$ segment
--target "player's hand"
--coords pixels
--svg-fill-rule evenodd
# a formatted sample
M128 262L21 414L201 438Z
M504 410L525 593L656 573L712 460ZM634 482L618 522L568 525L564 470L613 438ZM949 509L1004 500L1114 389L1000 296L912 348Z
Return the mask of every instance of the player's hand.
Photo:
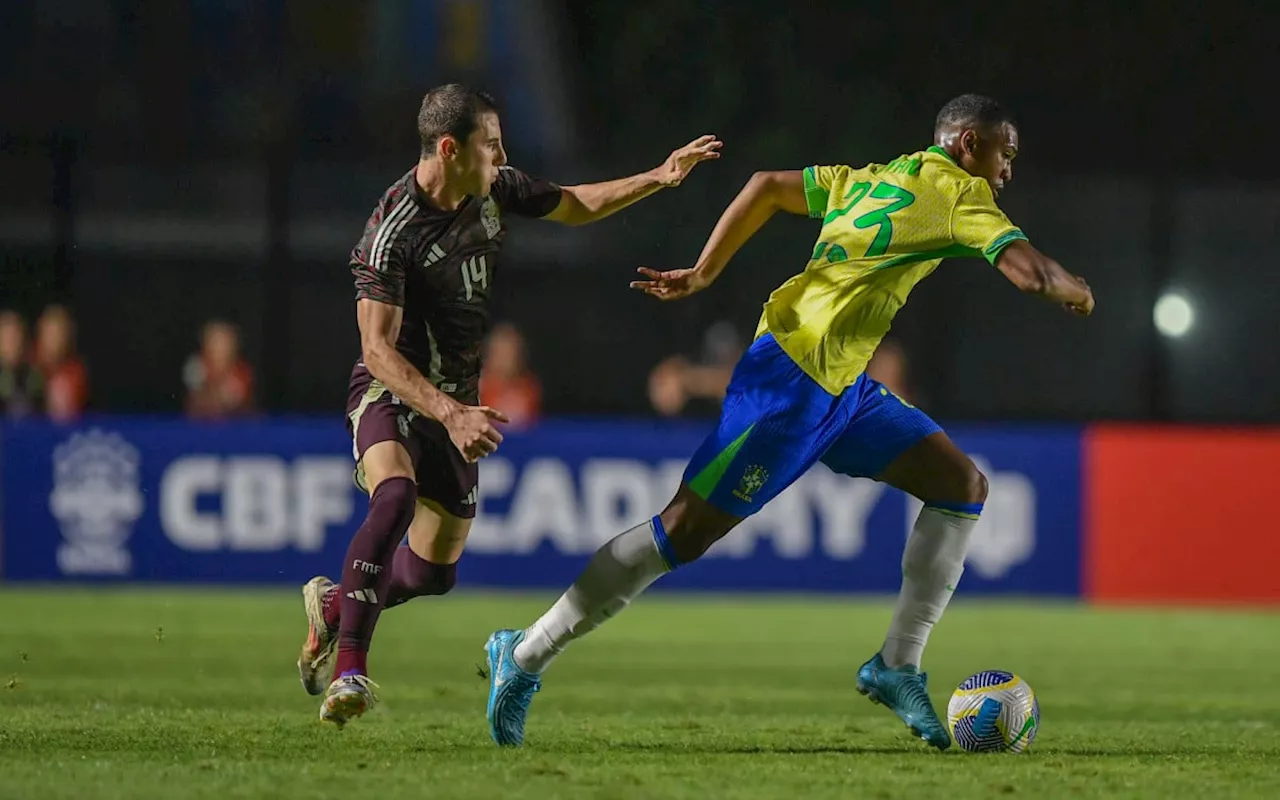
M649 279L633 281L629 284L631 288L642 292L663 301L677 300L693 294L707 287L711 282L705 274L696 269L683 269L667 271L659 271L644 267L639 267L637 272Z
M1085 291L1087 296L1085 301L1078 303L1070 303L1064 304L1065 308L1072 313L1081 316L1087 316L1091 314L1094 308L1094 299L1091 289L1083 278L1079 276L1073 276L1075 279Z
M704 135L671 153L664 163L654 170L657 179L662 185L670 187L677 186L686 178L695 166L703 161L719 158L722 144L714 135Z
M472 406L460 405L442 421L453 443L468 463L474 462L495 452L504 437L494 426L493 422L510 422L509 418L501 412L488 406Z

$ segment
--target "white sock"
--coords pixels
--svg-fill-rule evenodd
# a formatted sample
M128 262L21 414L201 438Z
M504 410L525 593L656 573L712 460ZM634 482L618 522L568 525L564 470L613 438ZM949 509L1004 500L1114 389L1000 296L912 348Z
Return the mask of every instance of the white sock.
M671 568L658 543L665 540L665 533L654 529L656 520L652 519L615 537L600 548L574 583L548 611L525 631L525 636L514 650L516 664L528 672L539 673L572 641L587 634L624 609L630 601Z
M907 541L902 560L903 582L881 654L887 666L894 668L907 664L919 666L931 630L941 617L962 575L968 542L978 520L926 505L922 510Z

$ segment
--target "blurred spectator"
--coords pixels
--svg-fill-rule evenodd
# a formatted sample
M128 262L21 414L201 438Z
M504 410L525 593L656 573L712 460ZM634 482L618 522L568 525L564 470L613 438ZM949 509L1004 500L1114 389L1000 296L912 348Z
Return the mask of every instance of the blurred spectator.
M526 427L535 423L541 415L541 386L538 378L527 366L524 338L517 328L509 323L498 323L490 333L486 345L486 354L479 387L481 404L495 408L509 415L513 426Z
M651 372L649 378L649 395L652 408L663 416L712 416L717 415L735 365L744 351L744 345L735 327L729 322L721 321L710 326L704 335L701 357L698 362L692 362L680 355L671 356L659 363Z
M39 372L31 366L27 358L27 335L25 322L18 313L4 310L0 315L0 416L19 417L41 412L43 402L43 381Z
M916 404L915 393L910 386L906 352L902 345L896 338L886 337L880 343L866 369L867 376L878 381L900 398L910 404Z
M45 410L49 417L57 421L69 421L81 415L85 408L88 394L87 373L83 363L76 353L75 340L75 324L68 310L60 305L53 305L46 308L37 321L34 365L42 376L45 388Z
M680 416L688 399L684 384L684 374L688 367L688 362L681 356L672 356L662 360L649 374L648 391L651 404L654 410L662 416Z
M717 414L735 365L744 349L733 326L727 322L720 322L711 326L705 333L701 360L695 364L679 354L666 358L651 371L649 378L649 395L652 408L663 416L713 416ZM906 353L900 342L887 336L879 345L866 369L868 376L879 381L907 403L914 403L915 394L909 385Z
M238 329L232 323L222 320L210 320L203 329L200 352L190 355L184 368L183 375L187 391L185 406L188 416L197 419L214 420L249 414L254 410L252 369L241 356Z

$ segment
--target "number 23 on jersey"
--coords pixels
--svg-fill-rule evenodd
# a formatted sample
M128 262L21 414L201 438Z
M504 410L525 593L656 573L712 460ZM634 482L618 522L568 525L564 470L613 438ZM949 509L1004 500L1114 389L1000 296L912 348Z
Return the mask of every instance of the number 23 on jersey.
M841 207L829 211L823 219L824 226L829 225L838 219L855 211L861 212L852 219L853 226L861 230L876 228L873 239L861 257L874 258L884 255L890 247L893 236L893 224L892 215L906 208L916 201L915 195L905 189L886 182L858 182L851 185L841 202ZM825 256L832 263L848 259L849 255L842 246L819 241L811 259L816 260Z

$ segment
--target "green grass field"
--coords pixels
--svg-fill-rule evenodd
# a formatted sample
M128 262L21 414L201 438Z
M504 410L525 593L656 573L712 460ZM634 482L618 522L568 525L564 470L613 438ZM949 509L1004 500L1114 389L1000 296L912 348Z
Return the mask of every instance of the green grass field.
M531 621L548 597L465 595L422 599L384 615L371 664L383 702L372 714L340 731L316 722L318 702L301 691L293 665L303 628L300 598L285 591L74 590L0 590L0 755L0 797L7 798L550 798L953 798L1016 794L1044 797L1280 797L1280 616L1272 614L1100 611L1069 606L956 602L933 639L926 663L939 705L964 676L984 668L1009 668L1028 678L1042 700L1042 729L1031 751L1022 756L939 753L910 738L894 716L853 692L852 672L879 644L889 607L864 600L734 600L651 595L557 662L535 700L525 749L501 752L487 739L484 684L477 674L483 640L492 628Z

